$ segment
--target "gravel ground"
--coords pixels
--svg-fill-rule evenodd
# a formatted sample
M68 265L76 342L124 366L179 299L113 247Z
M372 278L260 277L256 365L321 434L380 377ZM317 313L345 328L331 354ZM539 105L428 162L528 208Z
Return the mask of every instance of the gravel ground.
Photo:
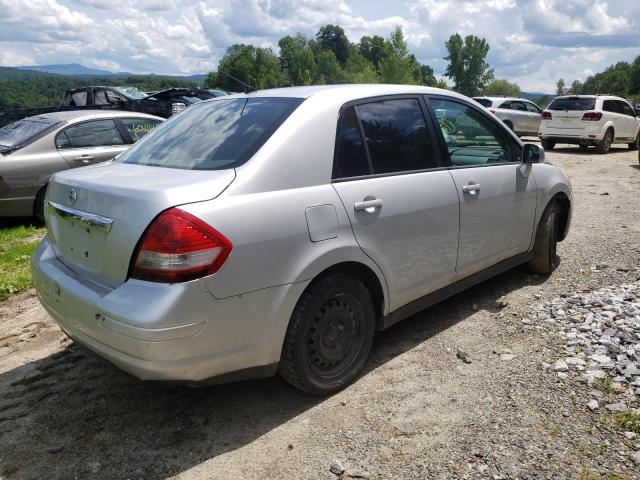
M264 479L268 478L333 479L344 468L343 478L400 479L456 479L460 478L523 479L640 479L640 468L632 458L640 445L609 421L612 414L603 405L593 412L586 406L594 397L594 385L579 381L581 373L574 364L563 377L554 368L556 360L568 358L567 338L531 314L577 294L637 282L640 263L640 173L637 154L620 147L603 156L566 147L547 154L571 175L576 196L572 232L557 250L562 262L550 279L532 275L524 268L514 269L407 320L378 335L365 375L345 391L323 400L298 393L277 378L201 389L173 388L137 381L67 341L40 306L32 290L0 304L0 477L5 478L99 478ZM631 406L638 396L624 400Z

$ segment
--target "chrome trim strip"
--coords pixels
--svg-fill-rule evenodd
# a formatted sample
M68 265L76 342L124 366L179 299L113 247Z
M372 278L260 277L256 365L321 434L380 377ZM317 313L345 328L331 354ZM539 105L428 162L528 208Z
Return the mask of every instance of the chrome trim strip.
M113 223L113 219L108 217L81 211L70 207L65 206L49 200L48 203L49 207L54 213L63 218L69 219L76 221L85 225L102 231L109 232L111 229Z

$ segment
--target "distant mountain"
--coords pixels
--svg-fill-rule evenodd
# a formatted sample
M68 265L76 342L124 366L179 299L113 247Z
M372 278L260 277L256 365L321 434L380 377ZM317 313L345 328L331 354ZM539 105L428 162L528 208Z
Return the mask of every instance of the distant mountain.
M16 67L21 70L30 70L54 74L75 76L79 75L96 76L111 76L116 74L110 71L85 67L83 65L75 63L63 64L41 65ZM117 75L123 75L122 73Z

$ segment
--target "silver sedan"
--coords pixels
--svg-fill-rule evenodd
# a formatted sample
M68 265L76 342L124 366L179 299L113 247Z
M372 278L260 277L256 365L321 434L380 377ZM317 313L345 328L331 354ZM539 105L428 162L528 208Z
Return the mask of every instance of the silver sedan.
M542 109L534 103L526 99L521 98L503 97L474 97L475 100L486 108L500 119L519 136L532 136L537 137L542 118Z
M141 379L218 382L272 375L277 372L292 385L313 394L330 394L348 385L363 371L375 333L468 287L524 262L540 274L550 274L557 264L556 243L565 239L570 224L572 191L563 170L546 162L541 147L523 143L502 122L475 102L454 92L424 87L389 85L352 85L277 89L223 97L197 104L163 124L113 162L54 175L47 196L47 236L32 257L34 279L41 302L70 337Z
M0 128L0 217L29 216L43 217L43 201L47 183L51 175L60 171L107 161L118 155L164 120L158 117L134 112L108 111L85 111L55 112L26 118Z

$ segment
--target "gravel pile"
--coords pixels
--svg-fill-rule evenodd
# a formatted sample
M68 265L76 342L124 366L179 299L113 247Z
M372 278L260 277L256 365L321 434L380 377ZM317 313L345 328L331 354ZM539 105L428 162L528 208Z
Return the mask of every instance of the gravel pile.
M575 380L597 388L590 391L591 401L586 405L593 412L602 406L598 403L607 398L604 408L610 411L619 412L631 411L640 414L638 396L640 392L640 280L617 287L603 288L594 292L577 294L545 303L533 310L531 318L522 321L537 329L546 331L558 337L564 345L564 351L553 365L544 363L543 368L552 368L559 377Z

